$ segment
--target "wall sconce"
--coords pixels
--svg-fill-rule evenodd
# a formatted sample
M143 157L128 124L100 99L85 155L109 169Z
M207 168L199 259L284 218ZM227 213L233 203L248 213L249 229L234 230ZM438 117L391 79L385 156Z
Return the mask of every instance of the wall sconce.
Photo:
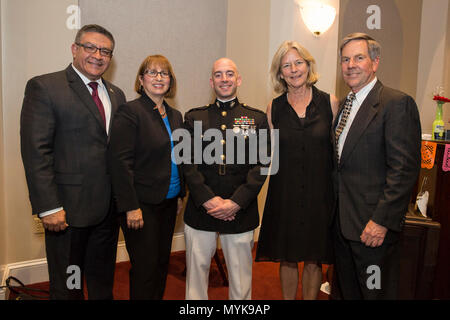
M330 28L333 23L335 19L336 13L336 9L329 5L324 4L319 1L306 1L299 4L302 17L305 24L308 28L315 36L319 36Z

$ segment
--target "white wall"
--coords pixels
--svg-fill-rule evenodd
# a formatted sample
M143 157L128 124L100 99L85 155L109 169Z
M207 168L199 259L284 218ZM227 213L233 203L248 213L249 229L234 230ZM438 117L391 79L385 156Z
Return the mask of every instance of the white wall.
M281 43L286 40L296 40L308 50L315 58L320 78L317 86L321 89L331 93L335 92L336 71L338 43L338 17L334 22L330 29L319 37L313 36L303 22L299 8L299 4L304 0L228 0L229 4L228 9L229 14L227 40L227 56L235 60L244 77L243 84L240 89L240 96L249 104L264 110L269 102L273 97L272 90L269 79L269 71L273 56ZM323 2L334 7L339 15L339 0L323 0Z
M3 119L2 84L3 74L2 69L2 65L0 62L0 279L2 279L3 271L3 266L6 262L6 234L2 231L6 229L5 216L5 210L4 201L5 197L4 178L4 164L4 148L3 139L4 135L3 131ZM2 24L3 20L1 16L2 9L0 4L0 61L2 61L2 51L3 45L1 32L2 28Z
M326 92L334 94L336 89L336 66L338 57L337 53L338 49L338 18L336 18L330 29L319 37L315 37L307 28L302 19L299 9L299 4L303 1L295 0L272 0L271 5L270 28L269 65L271 64L272 58L281 43L285 40L296 40L310 52L316 61L317 69L320 76L319 80L316 86ZM323 2L333 6L339 15L339 0L323 0Z
M226 53L227 2L222 0L135 0L131 1L127 0L80 0L81 16L82 25L92 23L100 24L109 30L114 36L117 44L113 59L114 63L105 76L109 80L124 90L128 99L134 99L137 95L134 91L134 85L136 74L141 63L148 55L155 54L165 55L171 63L177 78L178 86L176 97L169 102L184 114L188 109L210 103L212 95L209 85L212 63Z
M422 11L422 24L420 38L420 46L416 101L420 110L422 129L423 133L432 133L432 123L435 117L436 102L432 100L435 87L439 85L443 86L447 71L444 67L445 63L445 51L447 35L450 31L449 29L448 12L449 0L424 0ZM450 96L450 93L447 89L446 96ZM447 103L444 108L450 107ZM448 115L446 119L448 122Z
M228 12L227 45L226 56L232 59L237 64L243 79L242 85L239 90L239 97L241 101L251 106L265 111L267 105L271 97L267 95L269 60L269 54L270 18L271 0L228 0Z
M6 263L42 258L45 254L43 236L33 234L31 211L20 152L19 121L24 89L27 80L36 75L59 70L66 67L71 61L70 45L74 38L75 32L66 28L67 8L70 4L78 3L74 0L1 0L2 66L2 102L3 116L2 120L3 136L3 178L1 182L4 195L2 203L4 219L4 225L0 232L6 239L6 247L4 251Z

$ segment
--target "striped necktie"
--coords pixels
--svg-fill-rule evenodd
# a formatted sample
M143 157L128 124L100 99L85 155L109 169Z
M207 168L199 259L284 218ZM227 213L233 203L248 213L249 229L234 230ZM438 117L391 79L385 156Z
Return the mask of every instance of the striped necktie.
M345 128L348 118L350 114L351 108L356 97L355 93L352 92L346 99L341 118L338 125L337 126L335 132L335 136L336 154L338 162L339 162L339 138L342 133L344 128Z

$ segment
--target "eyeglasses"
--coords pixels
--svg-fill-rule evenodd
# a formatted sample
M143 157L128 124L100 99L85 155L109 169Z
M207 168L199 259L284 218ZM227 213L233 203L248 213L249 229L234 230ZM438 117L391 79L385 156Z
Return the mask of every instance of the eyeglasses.
M162 77L160 78L169 78L170 76L169 72L165 71L159 71L159 72L155 70L147 70L143 73L146 74L151 78L155 78L159 75L158 74Z
M281 65L282 70L283 69L287 69L291 67L292 65L296 65L294 66L298 67L304 63L306 61L299 60L297 60L293 62L289 62Z
M100 55L106 57L112 57L113 51L109 49L105 48L100 48L94 45L89 43L88 44L74 43L77 45L83 47L86 52L89 53L94 54L98 51L100 51Z

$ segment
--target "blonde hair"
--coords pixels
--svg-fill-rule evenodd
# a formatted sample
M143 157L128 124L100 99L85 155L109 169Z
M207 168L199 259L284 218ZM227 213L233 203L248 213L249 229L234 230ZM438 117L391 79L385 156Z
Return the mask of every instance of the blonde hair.
M169 89L164 96L167 98L171 98L175 96L176 92L177 84L176 78L172 67L170 63L166 57L162 55L150 55L142 62L140 66L136 77L135 84L135 91L142 95L144 91L142 86L140 82L140 77L143 77L146 71L153 66L158 66L163 69L167 69L169 73L170 78L170 82Z
M295 49L298 53L306 62L309 68L307 80L306 85L310 87L315 84L318 80L319 76L316 70L315 60L309 52L308 50L307 50L296 41L284 41L280 46L274 56L272 62L270 73L273 88L276 93L283 93L287 91L287 85L284 79L281 78L281 62L286 53L291 49Z

